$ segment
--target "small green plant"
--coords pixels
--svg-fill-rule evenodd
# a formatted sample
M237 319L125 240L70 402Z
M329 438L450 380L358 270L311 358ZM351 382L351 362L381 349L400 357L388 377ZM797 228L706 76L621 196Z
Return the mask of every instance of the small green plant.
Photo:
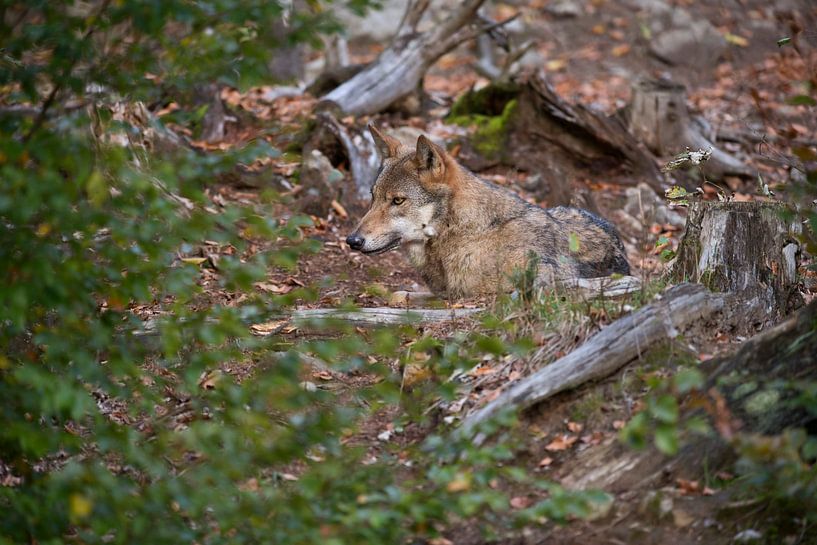
M656 448L665 454L672 455L677 453L680 445L680 439L683 432L707 433L709 429L703 418L695 416L685 419L681 418L680 399L687 394L703 386L704 380L702 373L698 369L686 367L681 369L673 375L671 379L663 379L657 375L647 376L647 384L652 390L646 397L643 410L637 413L620 432L620 438L625 444L638 449L645 448L651 436Z

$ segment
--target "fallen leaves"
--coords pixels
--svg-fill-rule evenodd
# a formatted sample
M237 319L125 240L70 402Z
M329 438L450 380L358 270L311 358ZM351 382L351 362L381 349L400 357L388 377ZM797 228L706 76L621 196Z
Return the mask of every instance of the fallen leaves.
M558 436L554 439L546 446L545 445L545 450L553 452L563 451L571 447L578 439L578 437L564 434Z
M553 462L553 458L547 456L542 459L541 459L537 465L541 468L542 467L546 467L550 466Z
M347 219L349 216L346 210L338 201L333 199L331 202L331 206L334 211L343 219Z
M250 326L251 333L258 336L264 336L271 335L280 331L281 331L288 322L288 319L282 319L263 323L254 324Z
M510 504L513 509L524 509L533 504L533 500L528 497L524 496L517 496L510 499Z
M698 495L711 496L715 494L715 490L706 486L702 486L698 480L689 480L681 478L676 478L676 484L681 494L685 496Z

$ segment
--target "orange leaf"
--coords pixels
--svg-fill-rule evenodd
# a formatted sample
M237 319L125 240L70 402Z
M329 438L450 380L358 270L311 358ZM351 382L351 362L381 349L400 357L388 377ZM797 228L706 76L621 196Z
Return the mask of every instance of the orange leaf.
M340 217L344 219L348 218L348 214L346 210L338 201L333 199L331 202L331 207Z
M577 433L581 432L584 426L580 423L574 422L568 422L567 427L570 432Z
M545 448L546 450L551 451L560 451L565 450L574 444L577 440L577 436L571 436L564 434L559 436L549 443Z
M625 55L629 53L631 48L629 44L623 44L616 46L611 50L612 54L616 57L620 57Z

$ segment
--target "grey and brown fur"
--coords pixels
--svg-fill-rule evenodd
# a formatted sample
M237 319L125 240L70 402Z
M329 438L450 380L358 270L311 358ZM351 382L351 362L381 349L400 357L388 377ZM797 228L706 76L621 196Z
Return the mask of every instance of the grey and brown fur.
M510 289L513 272L526 268L532 251L538 259L538 283L547 285L568 278L606 276L614 273L629 274L630 270L621 241L614 227L607 221L585 210L563 207L544 209L527 203L511 192L480 179L459 165L446 151L421 135L414 150L369 126L382 159L382 165L372 190L372 204L355 231L346 240L353 249L372 255L403 246L424 280L435 293L455 297L494 293Z

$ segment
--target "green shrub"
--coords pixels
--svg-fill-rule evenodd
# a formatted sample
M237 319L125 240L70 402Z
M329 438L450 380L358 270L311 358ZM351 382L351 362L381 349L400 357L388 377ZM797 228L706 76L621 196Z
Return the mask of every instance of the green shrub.
M228 207L216 215L207 210L206 183L219 174L270 150L262 141L239 151L217 155L180 151L147 156L143 150L114 146L106 135L91 134L90 106L105 118L106 105L115 100L161 103L211 81L240 86L264 80L270 50L282 44L274 30L288 3L265 0L155 0L68 2L40 1L2 5L0 69L3 113L0 123L0 543L398 543L410 536L435 536L444 523L489 512L504 518L485 518L486 523L528 523L586 513L598 495L573 494L530 479L507 463L513 452L502 442L479 449L468 441L434 436L410 451L412 468L402 465L396 447L375 459L348 439L363 416L398 397L398 384L385 365L369 365L368 358L386 362L401 354L396 332L376 333L368 344L353 332L295 348L313 350L339 368L360 368L386 378L347 403L330 392L303 386L302 365L295 350L280 356L279 339L251 337L247 325L276 318L297 298L309 298L311 290L299 290L280 297L261 297L251 288L271 266L293 266L302 253L316 250L314 242L301 236L305 218L278 219L268 216L262 207ZM202 263L193 251L206 240L235 249L218 261L219 286L245 297L235 304L213 304L200 284ZM308 2L306 10L289 13L289 40L313 39L337 26L318 2ZM501 482L523 482L548 489L550 497L511 518ZM474 339L442 348L437 365L449 370L481 360ZM251 241L283 240L274 250L242 258ZM241 380L225 370L231 365L248 365L252 372ZM103 119L108 134L135 129ZM147 306L156 313L151 320L137 311ZM489 349L502 352L504 345L491 342Z

